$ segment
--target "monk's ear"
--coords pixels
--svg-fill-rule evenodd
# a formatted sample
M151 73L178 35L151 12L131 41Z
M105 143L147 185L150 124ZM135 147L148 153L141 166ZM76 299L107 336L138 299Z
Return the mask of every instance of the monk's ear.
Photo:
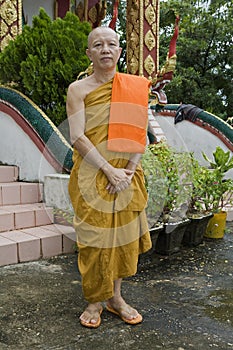
M122 52L122 48L120 46L119 49L119 58Z
M91 53L89 49L86 49L86 54L91 61L92 61L91 57Z

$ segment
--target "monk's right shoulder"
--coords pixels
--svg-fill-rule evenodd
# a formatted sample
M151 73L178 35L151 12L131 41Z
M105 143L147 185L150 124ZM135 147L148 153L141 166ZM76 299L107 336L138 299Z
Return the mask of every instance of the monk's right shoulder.
M67 93L71 95L80 95L81 90L82 92L81 85L82 87L81 81L77 81L79 80L73 82L68 86L68 90Z
M71 83L68 88L68 92L67 93L73 97L78 98L84 100L86 96L90 91L89 80L88 78L85 78L81 80L77 80Z

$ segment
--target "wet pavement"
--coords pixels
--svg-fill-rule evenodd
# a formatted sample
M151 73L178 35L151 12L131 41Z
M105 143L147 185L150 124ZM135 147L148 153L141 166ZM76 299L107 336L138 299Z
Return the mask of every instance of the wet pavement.
M180 252L170 256L162 256L155 254L151 256L145 256L140 259L137 276L126 279L123 283L123 294L126 300L139 310L143 314L144 320L142 324L135 326L126 325L116 316L104 311L102 315L102 325L97 329L87 329L81 326L78 319L86 304L83 298L81 290L81 282L76 263L77 256L73 254L40 261L8 266L0 268L0 350L10 349L15 350L52 350L129 349L137 350L146 349L183 350L233 349L233 222L230 222L223 240L209 240L194 248L182 248Z

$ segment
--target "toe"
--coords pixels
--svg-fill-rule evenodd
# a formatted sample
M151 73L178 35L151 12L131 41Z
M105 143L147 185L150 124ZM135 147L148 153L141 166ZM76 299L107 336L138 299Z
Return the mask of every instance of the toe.
M133 308L129 305L128 304L124 311L124 313L125 315L123 316L130 320L135 319L139 316L139 314L137 310Z
M91 306L88 306L86 310L81 314L80 319L80 320L82 323L95 325L95 324L99 323L100 319L100 317L102 310L103 309Z

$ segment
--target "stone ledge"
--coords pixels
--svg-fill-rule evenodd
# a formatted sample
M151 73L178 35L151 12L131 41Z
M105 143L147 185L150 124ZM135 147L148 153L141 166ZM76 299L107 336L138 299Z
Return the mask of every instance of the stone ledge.
M44 177L44 200L47 206L52 206L53 208L65 210L69 210L73 212L72 205L69 198L68 187L69 180L70 176L66 174L49 174Z

